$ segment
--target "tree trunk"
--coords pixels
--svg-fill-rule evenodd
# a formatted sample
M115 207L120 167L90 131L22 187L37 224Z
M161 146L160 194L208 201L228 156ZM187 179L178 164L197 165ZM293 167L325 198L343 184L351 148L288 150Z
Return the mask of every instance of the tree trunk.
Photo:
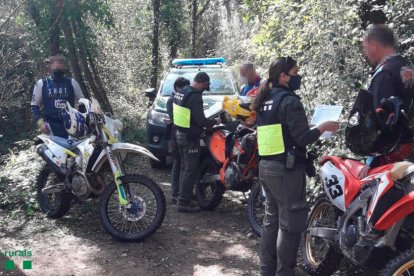
M79 64L79 61L74 40L73 35L72 27L70 23L67 19L63 19L63 30L66 42L67 42L70 56L70 62L74 77L79 83L80 86L85 97L90 98L90 93L85 83L85 81L82 75L81 68Z
M86 51L84 46L85 42L84 37L80 34L81 32L79 23L82 23L75 19L71 20L73 30L76 34L76 43L78 47L79 51L79 56L81 61L82 67L86 81L103 110L107 112L113 112L108 99L104 91L100 91L97 86L94 79L91 71L88 64L88 59Z
M231 0L224 0L223 3L226 9L227 17L227 23L230 24L231 20L231 6L230 4ZM230 25L229 26L230 28Z
M178 41L173 37L171 37L169 43L170 55L170 59L172 60L176 58L177 58L178 52Z
M102 98L104 98L104 101L107 102L107 110L111 113L113 113L113 110L110 104L109 100L107 96L107 92L103 85L101 80L99 76L99 74L97 70L94 62L92 56L88 54L89 58L88 59L92 70L93 76L93 77L98 88L99 93L100 93Z
M197 8L198 10L197 4L197 0L192 0L191 11L191 57L196 57L196 44L197 26Z
M50 53L51 55L55 55L60 53L59 45L59 41L60 25L59 20L63 7L63 1L61 0L56 0L54 3L54 7L52 10L50 21L51 23L49 33L50 31Z
M33 1L35 0L28 0L27 5L27 9L28 13L35 23L37 27L39 24L40 16L39 11L35 2Z
M160 1L162 0L152 0L153 8L153 26L152 47L152 65L151 78L151 82L150 84L152 88L156 88L157 86L158 74L159 52L159 30L160 8Z
M198 12L198 0L192 0L191 9L191 25L192 23L191 29L192 33L191 40L191 55L192 57L196 57L197 35L198 21L202 15L206 10L211 0L207 0L202 8Z

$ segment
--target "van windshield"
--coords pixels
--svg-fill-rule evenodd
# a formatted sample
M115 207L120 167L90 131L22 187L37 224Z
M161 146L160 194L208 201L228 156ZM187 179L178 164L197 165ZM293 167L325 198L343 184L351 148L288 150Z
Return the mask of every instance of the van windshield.
M208 94L209 95L233 95L235 92L235 86L231 77L230 74L224 71L207 71L210 78L210 91L204 91L204 95ZM168 74L163 83L161 90L161 95L166 96L170 96L174 90L173 85L175 81L178 77L183 77L190 80L190 84L198 72L199 71L176 71Z

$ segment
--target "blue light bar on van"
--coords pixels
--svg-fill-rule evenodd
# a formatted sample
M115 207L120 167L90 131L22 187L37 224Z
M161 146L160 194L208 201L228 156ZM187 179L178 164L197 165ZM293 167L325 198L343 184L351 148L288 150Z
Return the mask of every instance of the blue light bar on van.
M226 63L224 58L195 58L193 59L174 59L172 62L172 64L176 66L195 65L214 65Z

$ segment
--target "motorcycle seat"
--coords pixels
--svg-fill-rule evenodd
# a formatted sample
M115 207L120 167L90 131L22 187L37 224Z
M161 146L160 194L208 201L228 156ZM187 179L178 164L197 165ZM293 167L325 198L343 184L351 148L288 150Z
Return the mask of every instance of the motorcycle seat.
M364 170L366 170L365 175L367 171L368 173L369 168L368 166L364 164L359 161L352 159L343 159L342 163L348 170L356 179L360 179L361 172Z
M51 136L48 138L57 144L69 150L71 150L84 141L85 141L85 139L81 140L66 139L61 137L55 136Z

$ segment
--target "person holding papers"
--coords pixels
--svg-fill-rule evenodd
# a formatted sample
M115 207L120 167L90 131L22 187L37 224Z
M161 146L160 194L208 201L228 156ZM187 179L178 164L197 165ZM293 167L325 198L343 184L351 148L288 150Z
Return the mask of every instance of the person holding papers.
M338 131L339 123L332 121L323 122L314 128L310 129L302 102L295 91L299 89L301 84L301 77L298 73L298 67L296 61L290 57L282 57L273 62L269 69L269 76L263 88L256 97L253 107L257 114L257 125L259 154L261 158L259 165L259 178L266 195L266 210L261 237L260 249L261 275L294 275L294 271L301 234L306 228L308 205L305 198L306 192L305 174L306 164L306 146L318 140L322 133L326 131L334 132Z

